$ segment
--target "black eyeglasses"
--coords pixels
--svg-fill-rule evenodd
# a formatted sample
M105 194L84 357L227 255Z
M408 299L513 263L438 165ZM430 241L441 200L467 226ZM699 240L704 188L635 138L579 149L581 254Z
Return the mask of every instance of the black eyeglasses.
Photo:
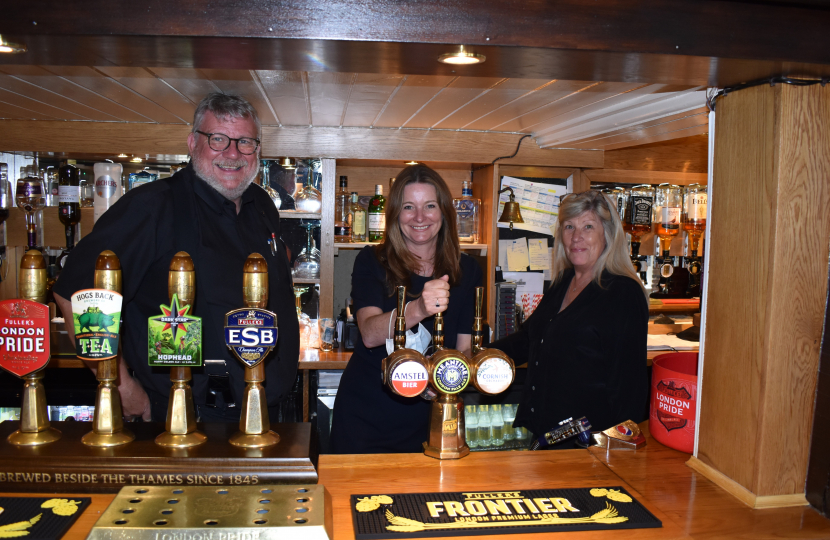
M232 141L235 141L239 152L246 155L250 155L256 152L261 140L247 137L237 138L233 138L221 133L207 133L197 130L194 131L207 137L209 146L213 150L219 152L225 151L230 145Z

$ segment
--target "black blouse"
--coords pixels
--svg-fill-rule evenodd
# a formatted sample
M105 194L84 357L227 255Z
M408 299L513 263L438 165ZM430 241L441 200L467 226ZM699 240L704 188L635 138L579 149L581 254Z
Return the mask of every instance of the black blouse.
M639 284L632 278L603 272L600 286L592 280L565 310L559 311L574 274L571 268L565 272L562 279L547 291L539 305L519 331L490 345L512 356L518 366L526 362L528 371L514 426L525 427L537 436L556 427L559 422L569 417L578 418L584 416L591 422L594 430L603 430L626 420L641 422L646 418L649 387L647 373L647 341L648 303Z
M333 453L387 453L404 452L413 453L423 451L422 444L428 437L428 426L431 403L419 397L405 398L397 395L382 384L381 361L388 355L385 345L369 348L359 341L341 379L335 402L331 435ZM446 348L455 348L458 334L471 334L474 315L475 287L481 284L482 273L477 261L465 254L461 254L460 263L462 274L460 282L451 288L448 309L444 312ZM372 306L380 308L386 314L397 306L396 296L389 293L385 269L377 259L372 245L361 250L355 261L352 276L352 294L355 312L362 308ZM419 295L425 284L434 278L411 274L411 287L407 289L408 294ZM429 317L421 322L426 331L432 333L434 317Z

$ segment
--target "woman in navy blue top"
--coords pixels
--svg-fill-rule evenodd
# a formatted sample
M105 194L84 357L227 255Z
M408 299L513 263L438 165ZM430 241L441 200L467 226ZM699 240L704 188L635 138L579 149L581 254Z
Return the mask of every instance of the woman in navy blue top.
M341 380L334 406L331 439L334 453L370 453L421 452L423 442L427 440L430 403L420 398L405 398L397 395L382 384L381 360L388 355L386 340L392 337L396 307L395 286L407 286L406 327L414 332L432 332L434 315L442 311L445 321L445 346L470 353L475 287L481 285L482 273L477 261L460 252L455 213L450 192L440 175L424 165L406 167L398 176L386 201L386 236L381 245L365 247L356 258L352 276L352 297L362 341L357 344Z

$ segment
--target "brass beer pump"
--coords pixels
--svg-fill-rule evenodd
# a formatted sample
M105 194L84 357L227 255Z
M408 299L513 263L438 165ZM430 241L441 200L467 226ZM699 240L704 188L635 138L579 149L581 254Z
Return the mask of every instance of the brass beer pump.
M93 430L82 437L83 444L94 447L110 447L122 445L132 441L136 438L133 433L124 428L120 393L115 384L119 373L118 364L118 356L110 359L102 360L97 363L96 377L99 382L96 399L93 422ZM122 280L120 261L113 251L105 250L100 254L95 263L94 288L110 290L121 294ZM66 324L75 324L70 320Z
M229 439L230 444L240 447L249 448L260 448L275 445L280 441L279 435L270 429L270 423L265 390L262 383L265 379L264 358L252 367L245 365L245 379L246 385L243 398L243 407L240 418L239 431ZM245 306L249 308L258 308L263 309L267 307L268 297L268 270L266 261L259 253L253 253L246 259L243 269L243 294Z
M20 446L34 446L46 444L59 440L61 436L61 432L50 426L44 386L41 382L45 374L42 369L23 377L24 381L20 428L8 437L9 444ZM46 285L47 277L46 264L41 253L36 250L30 250L22 257L18 282L20 297L24 299L44 304L46 300Z
M187 448L201 445L207 441L207 435L197 430L195 409L192 392L189 382L192 378L191 367L176 366L171 368L170 376L172 384L168 404L168 408L165 425L166 431L156 437L155 443L160 446L178 448ZM171 302L175 293L180 306L193 305L195 298L195 267L189 254L183 251L176 253L171 261L168 277L168 297Z
M457 350L444 348L444 323L442 313L437 313L434 320L433 335L434 353L429 359L430 384L438 391L438 398L432 402L429 424L429 440L424 443L424 455L439 459L459 459L469 454L470 450L465 439L464 405L462 400L458 395L468 384L470 377L469 361L465 355Z
M381 369L383 382L395 393L404 397L417 397L427 389L429 377L426 358L418 351L405 348L406 338L405 306L406 288L402 286L397 286L397 314L394 337L394 351L388 356L382 360Z
M482 346L484 334L482 313L483 309L484 287L476 287L475 296L475 313L472 334L472 357L470 361L471 379L476 389L483 394L494 395L506 391L515 378L515 366L513 360L502 351L495 349L487 349Z

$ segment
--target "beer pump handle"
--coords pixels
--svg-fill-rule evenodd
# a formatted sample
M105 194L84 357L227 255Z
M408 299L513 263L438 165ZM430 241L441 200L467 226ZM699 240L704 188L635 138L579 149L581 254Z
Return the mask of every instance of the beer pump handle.
M483 309L484 287L476 287L475 292L475 313L472 331L472 343L471 354L475 355L483 349L483 342L484 334L482 313Z
M406 331L405 312L406 286L397 286L397 314L394 337L394 349L397 350L404 348L406 341Z

